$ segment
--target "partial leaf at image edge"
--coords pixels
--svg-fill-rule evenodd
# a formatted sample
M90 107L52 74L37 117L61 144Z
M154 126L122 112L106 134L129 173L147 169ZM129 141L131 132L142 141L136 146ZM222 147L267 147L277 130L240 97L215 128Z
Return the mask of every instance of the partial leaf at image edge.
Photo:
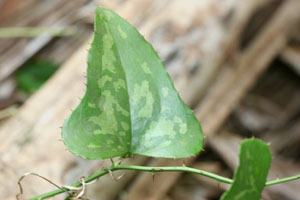
M260 196L265 186L269 169L270 168L271 158L272 157L269 148L270 147L261 140L252 138L243 141L240 146L239 165L234 175L234 181L229 190L223 194L221 200L260 200L261 198Z
M86 159L102 159L120 156L127 157L135 154L154 157L177 158L183 158L195 155L201 151L203 143L203 134L199 123L193 113L180 98L162 62L153 48L134 27L110 10L100 7L96 9L94 38L88 54L87 85L86 93L80 103L67 119L64 124L62 134L63 140L68 149L73 153Z

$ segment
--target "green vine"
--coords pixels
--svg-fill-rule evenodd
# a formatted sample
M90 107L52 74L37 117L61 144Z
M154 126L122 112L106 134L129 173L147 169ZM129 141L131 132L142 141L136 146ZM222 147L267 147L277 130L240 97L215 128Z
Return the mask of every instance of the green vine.
M211 178L220 182L228 184L232 184L233 180L228 178L217 175L212 173L197 169L183 166L181 167L153 167L147 166L125 165L114 165L113 163L113 165L107 168L103 169L84 179L84 183L88 183L94 180L98 179L103 176L110 173L110 171L127 170L143 171L148 172L154 173L163 172L184 172L198 174ZM31 200L40 200L49 198L65 192L71 190L67 187L61 187L64 189L59 189L28 199ZM265 186L269 186L295 180L300 179L300 174L297 175L280 179L273 180L266 183ZM83 183L77 182L69 186L76 187L81 187Z

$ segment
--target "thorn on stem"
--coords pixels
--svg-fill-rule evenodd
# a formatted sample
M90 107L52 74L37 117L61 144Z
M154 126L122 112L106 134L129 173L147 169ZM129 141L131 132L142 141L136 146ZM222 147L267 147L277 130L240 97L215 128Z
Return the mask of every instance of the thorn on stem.
M185 167L186 167L186 163L184 158L182 161L182 166Z
M115 181L119 181L125 174L125 172L118 177L115 177L111 170L108 170L108 171L110 175Z
M110 158L111 164L114 165L114 162L112 158Z

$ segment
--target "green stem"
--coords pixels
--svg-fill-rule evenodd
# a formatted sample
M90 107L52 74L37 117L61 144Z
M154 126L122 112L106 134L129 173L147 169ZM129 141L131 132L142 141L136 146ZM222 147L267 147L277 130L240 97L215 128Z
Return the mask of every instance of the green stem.
M88 183L94 180L99 178L104 175L109 173L109 171L126 170L145 171L154 173L159 172L180 172L178 171L198 174L209 177L216 180L220 182L231 184L233 182L231 179L227 178L208 172L196 169L183 166L181 167L153 167L145 166L125 165L112 165L112 166L106 169L104 169L90 176L85 179L85 183ZM65 192L66 191L70 191L67 187L63 187L64 191L59 189L43 194L30 199L28 200L37 200L46 199L57 195ZM77 183L70 185L73 187L80 187L81 183L77 182Z
M277 180L270 181L266 183L266 186L269 186L277 184L291 181L295 180L300 179L300 174L293 176L280 179L275 179Z
M154 173L159 172L186 172L190 173L199 174L216 180L223 183L232 184L234 180L227 178L223 177L212 173L201 170L183 166L181 167L154 167L146 166L124 165L116 165L114 164L108 168L102 170L86 178L85 179L85 183L88 183L94 180L99 178L104 175L108 174L110 171L125 170L145 171ZM28 200L40 200L49 198L65 192L70 190L65 187L61 187L64 189L59 189L40 195L30 199ZM300 179L300 174L295 176L279 179L272 181L266 183L266 186L268 186L281 183L298 179ZM81 183L78 182L71 185L73 187L80 187Z

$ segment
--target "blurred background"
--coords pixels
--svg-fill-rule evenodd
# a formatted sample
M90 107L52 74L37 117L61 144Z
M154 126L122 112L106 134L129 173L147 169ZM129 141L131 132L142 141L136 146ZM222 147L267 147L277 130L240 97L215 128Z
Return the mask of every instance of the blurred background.
M151 42L164 62L182 98L193 109L203 128L206 137L204 150L197 156L186 160L160 159L153 159L136 156L124 162L133 164L157 166L180 165L184 162L188 166L208 171L231 178L237 165L238 147L242 139L252 137L260 138L269 144L273 155L272 164L268 180L294 175L300 172L300 0L115 0L0 0L0 199L11 200L19 191L17 184L19 178L26 172L35 172L51 180L59 185L69 184L102 168L110 165L110 161L87 161L72 155L64 146L61 140L60 129L65 118L78 103L83 95L85 88L86 55L93 29L93 10L99 5L112 9L131 23ZM180 173L166 173L156 174L154 180L151 173L127 172L118 182L108 175L88 187L85 197L90 199L111 200L119 199L124 200L217 200L228 185L197 175ZM262 197L267 200L300 200L300 180L266 187ZM23 180L24 199L52 190L53 186L37 177L29 176ZM52 199L63 199L63 194ZM113 172L116 177L123 172Z

